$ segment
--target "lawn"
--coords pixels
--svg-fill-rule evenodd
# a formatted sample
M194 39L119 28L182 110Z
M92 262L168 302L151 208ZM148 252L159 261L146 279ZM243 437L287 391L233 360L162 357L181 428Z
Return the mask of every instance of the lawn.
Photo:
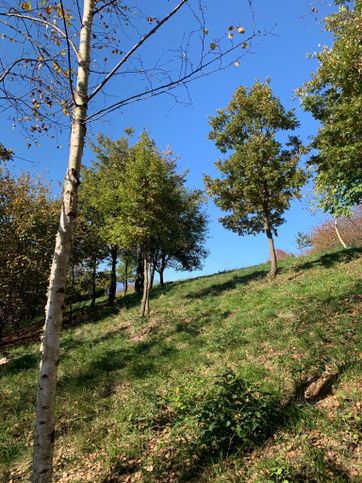
M108 308L100 300L95 313L66 326L62 336L57 405L57 432L54 475L56 481L90 481L95 482L138 481L333 482L361 482L361 397L362 249L351 249L283 260L280 273L274 282L267 279L268 264L165 285L153 290L150 319L145 321L138 318L139 300L134 293L120 298L116 307ZM0 481L27 481L30 475L31 451L39 346L32 338L3 348L0 357L9 360L0 366ZM306 397L313 381L319 381L321 376L330 377L328 385L315 397Z

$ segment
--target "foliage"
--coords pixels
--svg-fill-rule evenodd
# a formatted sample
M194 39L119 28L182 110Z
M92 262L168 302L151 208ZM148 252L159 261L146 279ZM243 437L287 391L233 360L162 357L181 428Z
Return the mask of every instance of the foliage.
M173 229L169 231L167 238L158 248L158 258L156 265L158 271L163 271L168 265L177 270L185 270L190 271L202 268L202 262L208 254L205 245L208 219L204 209L204 196L202 192L198 190L189 190L184 186L185 178L180 178L181 183L177 182L178 198L178 206L175 215L174 225Z
M362 206L356 209L351 217L343 217L338 219L338 227L342 237L346 244L350 247L362 246ZM314 228L310 235L311 239L311 251L320 253L331 249L338 248L340 244L335 231L334 221L328 221Z
M254 234L264 230L265 216L269 218L274 232L284 221L282 214L289 206L291 198L300 195L300 188L305 181L305 173L297 167L300 153L300 143L296 137L290 137L285 150L276 138L276 132L294 130L299 124L293 112L285 110L278 99L274 97L268 83L256 82L249 91L243 87L238 88L227 108L219 110L217 115L209 120L212 128L209 136L223 153L233 149L233 154L225 161L218 160L215 164L225 177L212 180L209 176L205 176L206 188L219 207L232 213L221 218L223 225L239 234Z
M227 108L219 110L216 116L210 119L211 129L209 136L223 153L233 150L231 156L224 161L219 160L215 163L223 177L213 179L209 176L205 176L205 182L209 195L213 197L217 205L229 214L220 218L224 226L241 235L258 233L264 230L268 238L272 241L272 234L277 234L277 229L284 221L283 214L289 207L291 200L300 196L300 191L307 178L304 170L297 167L302 149L301 144L296 136L290 136L285 148L276 137L278 133L295 129L299 124L293 111L286 111L279 99L274 96L268 82L256 82L249 90L243 87L238 88ZM276 273L276 264L274 246L271 250L272 270Z
M4 145L0 143L0 160L5 161L9 161L12 159L13 155L12 151L6 148L5 147Z
M57 226L57 213L60 204L50 198L48 186L43 183L38 179L32 179L28 173L21 173L18 178L12 177L6 165L2 164L0 168L0 289L1 293L0 308L0 336L5 331L12 330L30 322L36 316L43 313L48 279L48 272L51 261L53 244Z
M270 395L262 394L256 390L248 387L242 379L229 369L217 376L213 389L202 404L194 411L200 433L199 443L201 447L207 447L210 452L221 451L225 454L236 447L243 450L249 449L257 443L266 439L272 431L277 415L277 401Z
M312 243L310 235L306 233L300 232L298 232L296 236L296 241L298 250L301 252L303 252L312 246Z
M286 258L294 257L294 254L281 249L276 249L276 256L278 260L282 260Z
M299 92L304 108L312 114L321 124L312 144L317 151L311 158L310 162L316 170L315 187L322 209L329 212L336 217L350 214L351 207L360 203L362 199L362 165L361 161L362 137L361 117L362 113L362 45L361 40L362 18L362 1L356 0L351 2L342 2L338 11L325 19L325 29L333 35L334 41L332 48L325 46L316 56L319 62L319 66L312 78Z

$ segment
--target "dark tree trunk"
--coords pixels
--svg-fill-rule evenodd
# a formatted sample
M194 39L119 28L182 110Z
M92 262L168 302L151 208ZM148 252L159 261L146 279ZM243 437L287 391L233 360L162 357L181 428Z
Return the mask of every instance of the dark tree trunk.
M128 295L127 294L128 288L128 259L126 256L125 261L125 272L124 289L124 296Z
M165 256L162 256L161 259L160 272L159 270L160 286L163 287L164 287L164 271L166 267L168 259L167 260Z
M164 272L164 268L161 268L160 273L159 271L160 286L163 287L164 287L164 278L163 276Z
M150 273L150 289L154 288L153 287L154 281L155 270L155 266L153 263L152 266Z
M108 305L112 305L114 304L116 299L117 279L116 268L117 264L118 250L118 246L116 245L112 245L111 250L111 271L110 284L108 300Z
M96 297L96 276L97 260L95 256L92 261L92 291L91 304L91 308L93 311L95 307Z
M271 268L268 275L271 278L275 278L277 273L278 268L277 265L277 261L273 237L270 225L270 222L268 218L266 218L265 223L265 232L268 239L269 249L270 258L271 264Z
M143 293L144 283L144 262L142 254L142 251L138 246L137 251L137 255L138 263L136 272L135 285L135 292L140 295Z

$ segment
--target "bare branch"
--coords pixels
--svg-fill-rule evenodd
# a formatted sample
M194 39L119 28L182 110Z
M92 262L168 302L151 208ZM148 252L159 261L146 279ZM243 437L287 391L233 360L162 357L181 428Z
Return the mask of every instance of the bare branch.
M74 93L74 91L72 79L72 68L71 61L70 46L70 42L66 21L63 0L60 0L61 9L62 13L64 29L66 36L67 47L68 67L69 72L68 74L68 78L70 86L71 93L74 105L76 103Z
M208 62L202 62L190 72L179 78L157 87L139 93L117 102L90 115L86 120L86 122L93 121L100 118L109 113L131 102L151 97L154 95L158 95L173 89L180 85L188 83L192 80L201 77L197 75L215 63L222 60L222 58L243 45L246 42L244 40L225 51L220 53ZM254 34L245 40L247 41L249 41L260 34Z
M79 54L74 44L64 31L58 27L58 26L51 23L44 19L21 14L16 12L10 12L4 13L0 12L0 16L10 17L14 17L25 20L29 20L35 22L40 23L49 27L53 29L58 32L61 36L67 40L75 53L78 60L79 60Z
M133 54L137 50L141 47L144 42L150 37L165 23L174 15L180 10L180 8L189 0L182 0L179 4L160 21L132 47L116 65L105 78L93 91L88 98L88 100L91 100L105 85L119 69Z

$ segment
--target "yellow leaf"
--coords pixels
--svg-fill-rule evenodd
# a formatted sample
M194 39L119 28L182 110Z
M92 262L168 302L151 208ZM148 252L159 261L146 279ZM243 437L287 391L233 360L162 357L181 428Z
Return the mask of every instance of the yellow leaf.
M32 9L30 2L24 2L21 4L21 8L27 11L31 11L31 7Z
M238 33L242 34L246 32L245 31L244 27L240 26L237 28Z
M65 50L61 50L60 53L62 56L65 56L65 52L66 54Z
M228 33L228 38L231 39L233 38L233 33L229 32Z
M213 50L215 50L217 46L215 42L212 42L210 45L210 49Z
M245 49L248 47L248 43L247 42L243 42L242 44L242 48Z

